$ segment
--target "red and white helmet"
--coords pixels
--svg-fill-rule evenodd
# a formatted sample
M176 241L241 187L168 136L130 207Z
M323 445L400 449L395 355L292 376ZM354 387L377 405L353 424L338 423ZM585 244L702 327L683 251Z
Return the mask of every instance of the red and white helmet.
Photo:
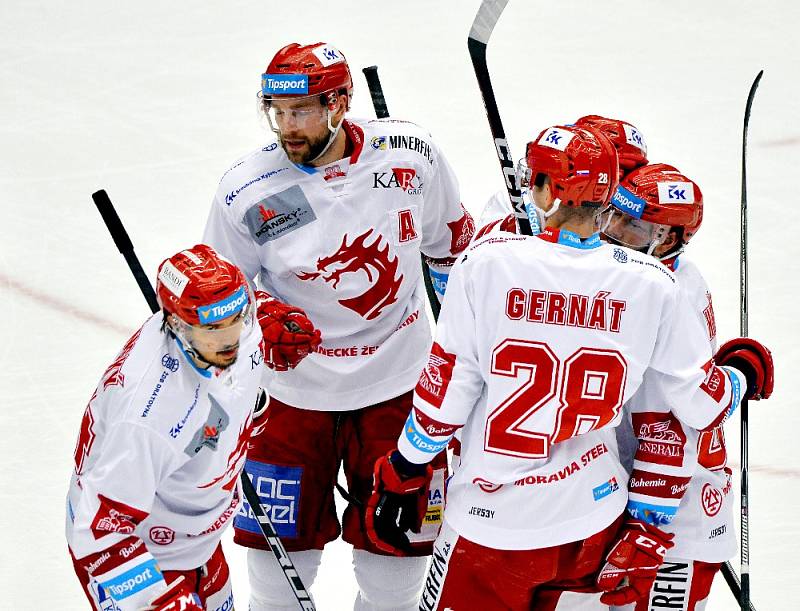
M578 119L575 124L579 127L590 127L600 131L613 143L618 153L621 176L630 172L635 169L648 163L647 154L647 146L642 133L632 124L621 120L608 118L597 115L588 115Z
M603 232L613 240L637 249L646 247L649 255L663 241L672 228L682 228L682 234L679 246L660 257L665 259L677 256L696 233L702 223L703 211L703 197L699 186L673 166L659 163L647 165L634 170L623 179L612 198ZM615 223L613 219L621 215L625 216L625 223Z
M551 191L557 202L548 214L555 211L558 204L573 207L589 206L601 207L606 205L617 187L619 170L617 153L612 143L601 133L593 129L573 126L553 126L542 131L536 139L527 145L526 157L531 177L531 183L535 184L540 173L550 178Z
M278 51L270 62L262 77L261 96L263 100L279 99L317 95L324 96L322 102L332 110L339 93L345 93L349 104L352 97L353 84L350 71L345 57L338 49L327 43L317 43L306 45L291 43Z
M238 313L248 306L250 300L248 284L239 268L216 253L210 246L199 244L191 248L180 252L165 260L159 266L156 289L158 300L164 311L175 316L189 326L213 324Z

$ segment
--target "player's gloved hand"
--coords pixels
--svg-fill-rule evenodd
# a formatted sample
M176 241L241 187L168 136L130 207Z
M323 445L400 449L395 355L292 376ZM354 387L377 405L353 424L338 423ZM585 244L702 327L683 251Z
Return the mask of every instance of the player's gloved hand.
M256 291L257 316L265 342L265 364L272 369L282 371L294 368L321 343L321 333L314 326L302 309L281 302L262 291Z
M399 556L412 550L406 531L419 532L427 509L428 499L428 492L433 471L429 464L417 465L406 461L396 449L375 462L373 490L366 509L366 526L368 537L379 550Z
M152 601L146 609L149 611L204 611L204 607L198 595L190 587L182 575L177 579L169 584L167 591L163 593Z
M629 519L623 526L617 541L609 553L596 581L599 588L605 592L600 599L602 603L612 606L622 606L643 598L647 596L657 575L657 571L668 549L673 547L672 539L674 535L662 531L654 526L639 520Z
M774 382L774 364L770 350L758 341L751 338L741 337L729 340L722 345L715 356L715 363L720 366L729 366L735 368L745 376L747 383L747 389L743 398L755 400L766 399L772 394Z

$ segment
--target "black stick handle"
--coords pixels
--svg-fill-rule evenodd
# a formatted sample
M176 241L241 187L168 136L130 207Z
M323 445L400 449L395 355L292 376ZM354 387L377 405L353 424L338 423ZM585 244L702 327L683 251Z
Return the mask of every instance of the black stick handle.
M131 241L108 195L105 190L100 190L92 194L92 198L112 237L116 246L127 262L129 267L135 278L138 285L150 308L153 313L157 312L160 308L157 301L155 292L136 255Z
M364 73L377 118L387 118L390 116L378 74L378 67L374 65L365 68L361 71Z

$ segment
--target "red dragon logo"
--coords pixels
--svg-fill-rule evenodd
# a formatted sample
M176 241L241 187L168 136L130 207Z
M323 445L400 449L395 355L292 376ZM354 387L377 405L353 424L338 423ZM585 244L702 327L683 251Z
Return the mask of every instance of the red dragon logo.
M338 300L341 305L356 312L368 320L375 319L382 313L383 309L396 302L398 291L404 276L398 273L398 257L389 258L389 244L382 248L378 247L383 237L379 234L369 245L367 242L374 229L369 229L348 244L348 237L346 233L338 250L331 255L318 259L316 269L319 271L296 274L299 279L304 281L313 280L321 276L324 281L332 284L335 290L342 275L361 271L365 272L369 281L373 283L369 289L357 296Z

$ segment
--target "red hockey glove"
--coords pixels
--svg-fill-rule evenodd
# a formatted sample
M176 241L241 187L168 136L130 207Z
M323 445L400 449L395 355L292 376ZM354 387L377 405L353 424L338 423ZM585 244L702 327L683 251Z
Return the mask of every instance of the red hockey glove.
M754 400L767 399L772 393L774 382L774 365L771 353L768 348L756 340L744 337L729 340L722 345L715 356L715 363L720 366L730 366L744 374L747 382L747 388L744 398Z
M376 547L385 552L398 556L404 555L412 550L406 531L419 532L427 509L429 487L433 471L430 465L414 465L406 460L395 450L378 459L375 464L373 490L367 506L365 518L368 537Z
M284 371L296 367L305 356L314 351L321 342L321 334L307 317L302 309L288 305L279 301L262 291L256 291L257 315L265 343L265 364L273 370Z
M148 611L204 611L204 607L197 593L191 590L183 575L168 585L168 590L152 601L147 608Z
M674 535L662 531L656 527L639 520L630 519L624 524L616 543L609 553L596 581L599 588L605 592L600 599L603 604L614 606L626 605L647 596L657 575L657 571L668 549L674 545L671 541Z

